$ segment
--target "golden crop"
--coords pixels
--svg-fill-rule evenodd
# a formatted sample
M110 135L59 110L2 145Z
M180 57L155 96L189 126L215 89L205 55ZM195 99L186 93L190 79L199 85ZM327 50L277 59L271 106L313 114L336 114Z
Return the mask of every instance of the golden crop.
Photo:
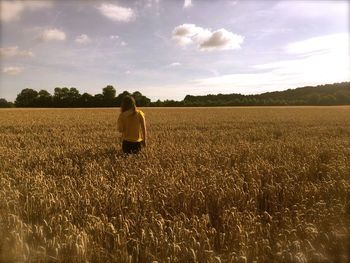
M147 118L149 135L147 150L138 156L122 157L116 125L118 109L0 109L0 262L253 262L349 262L350 240L350 107L273 107L268 108L184 108L144 109Z

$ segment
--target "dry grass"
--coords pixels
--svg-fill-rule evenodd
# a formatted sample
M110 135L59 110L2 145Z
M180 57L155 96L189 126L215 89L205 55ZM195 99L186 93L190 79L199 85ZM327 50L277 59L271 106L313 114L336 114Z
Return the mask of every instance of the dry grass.
M73 109L29 110L13 109L0 111L0 262L252 262L349 262L350 205L350 107L302 107L296 108L214 108L178 109L145 109L149 131L148 151L138 156L122 157L119 151L119 139L116 130L117 109Z

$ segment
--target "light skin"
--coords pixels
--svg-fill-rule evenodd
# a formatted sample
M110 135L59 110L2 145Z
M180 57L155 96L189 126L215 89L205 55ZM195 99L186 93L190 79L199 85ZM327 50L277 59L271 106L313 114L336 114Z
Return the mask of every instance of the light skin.
M143 146L146 146L146 140L147 136L146 123L145 118L141 118L141 127L142 131L143 143L142 141Z

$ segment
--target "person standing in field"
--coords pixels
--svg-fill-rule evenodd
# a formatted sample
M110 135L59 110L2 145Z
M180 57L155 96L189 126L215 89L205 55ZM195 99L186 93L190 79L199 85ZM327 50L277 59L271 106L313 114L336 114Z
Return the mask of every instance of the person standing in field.
M147 133L146 126L145 115L142 111L137 109L135 99L130 96L125 96L122 101L121 106L121 112L118 118L117 125L118 131L122 133L122 149L124 153L128 154L135 153L139 153L142 147L146 147L146 141Z

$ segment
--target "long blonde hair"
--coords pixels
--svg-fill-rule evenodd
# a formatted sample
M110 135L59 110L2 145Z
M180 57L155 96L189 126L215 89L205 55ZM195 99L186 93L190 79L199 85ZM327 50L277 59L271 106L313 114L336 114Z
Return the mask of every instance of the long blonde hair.
M137 108L136 109L136 104L135 99L131 96L128 95L124 97L121 104L121 112L126 112L124 111L132 110L134 114L135 113Z

